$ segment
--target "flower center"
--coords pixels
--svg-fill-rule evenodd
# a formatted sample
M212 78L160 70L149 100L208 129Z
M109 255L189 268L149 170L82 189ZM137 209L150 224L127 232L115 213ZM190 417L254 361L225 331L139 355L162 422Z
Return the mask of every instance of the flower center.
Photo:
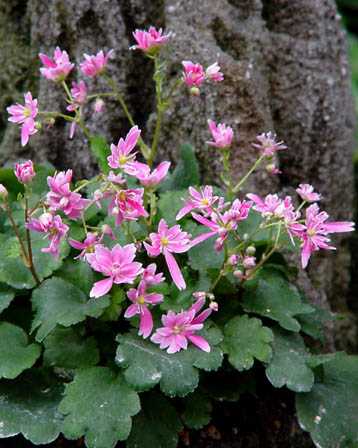
M160 241L162 242L160 243L164 246L166 246L170 243L169 242L168 238L164 237L162 237Z
M209 203L208 199L205 198L201 200L201 205L206 206L210 205L209 204Z
M175 325L173 328L173 333L176 334L176 335L181 333L183 329L183 327L178 325Z
M314 229L308 229L307 231L307 235L311 237L315 236L316 232Z
M143 295L142 295L138 297L137 302L138 304L143 305L145 303L145 299Z
M125 191L121 191L118 195L119 200L123 202L124 201L126 200L126 195Z
M125 155L121 155L119 159L119 164L122 165L126 164L127 162L127 157Z
M30 117L31 115L31 110L29 108L25 107L23 110L23 113L24 117Z

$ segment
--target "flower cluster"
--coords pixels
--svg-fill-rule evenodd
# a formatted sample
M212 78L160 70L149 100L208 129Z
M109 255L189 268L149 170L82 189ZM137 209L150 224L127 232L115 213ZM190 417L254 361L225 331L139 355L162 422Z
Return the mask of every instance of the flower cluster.
M238 195L248 176L265 163L267 172L279 174L274 160L278 151L288 149L272 132L259 134L250 150L259 152L256 162L246 175L234 184L230 170L231 147L235 136L233 128L225 124L207 120L212 139L206 143L217 150L217 155L223 165L225 193L209 185L189 187L187 196L180 205L173 203L173 208L177 207L176 220L181 223L170 222L169 217L157 215L158 190L169 175L170 161L163 161L154 167L158 142L157 130L173 89L168 89L168 96L163 95L165 72L159 60L161 47L168 42L170 35L151 27L148 31L136 30L133 34L136 44L133 48L140 50L155 62L158 102L158 123L152 144L148 146L143 140L142 133L125 107L131 127L126 135L110 145L110 154L105 151L100 158L102 171L93 179L74 184L72 170L57 172L47 178L48 192L32 210L28 206L32 182L36 174L32 160L15 165L15 175L24 188L25 227L30 231L43 233L50 245L41 250L56 257L61 256L61 247L67 237L69 245L78 252L74 254L78 263L87 263L97 276L89 295L99 300L119 285L129 303L123 315L127 320L139 316L138 334L172 353L187 349L189 342L206 352L210 351L209 342L199 333L207 319L219 306L214 300L215 288L222 277L231 274L237 286L253 277L274 252L280 249L287 239L281 238L287 234L293 244L300 246L302 267L306 268L313 252L323 249L333 250L329 235L339 232L351 232L354 227L354 223L329 221L329 216L316 205L321 197L310 184L300 184L296 191L299 198L288 196L281 198L277 193L261 197L256 194ZM187 253L200 244L212 238L214 251L221 252L224 260L217 277L206 291L194 291L194 302L179 312L169 311L161 317L162 327L154 329L157 312L166 301L165 295L160 288L166 277L180 293L187 288L188 274L191 268L187 262ZM70 137L73 137L77 124L87 136L91 136L83 121L82 108L93 98L98 105L104 95L110 96L111 92L89 94L89 89L84 80L73 82L71 88L67 87L66 80L74 68L66 51L56 48L53 58L40 53L42 76L64 87L67 102L66 109L71 115L43 112L45 119L64 118L71 123ZM39 114L37 100L28 92L25 96L25 105L16 104L9 107L10 121L21 125L21 139L23 146L41 127L35 120ZM202 65L183 60L183 74L176 84L189 87L192 94L197 94L205 81L216 83L223 81L224 77L217 62L204 69ZM114 52L101 50L95 55L84 55L84 60L79 64L80 72L89 79L103 75L107 79L108 63ZM263 230L269 234L264 249L257 250L253 236ZM11 208L2 206L8 199L7 190L0 184L1 207L11 214ZM91 206L102 217L93 223L85 214ZM79 239L69 237L74 226L83 226L83 237ZM30 249L25 257L38 283ZM116 86L114 94L123 106L123 100ZM248 233L252 216L257 218ZM208 298L210 305L201 312ZM113 90L113 79L108 83Z

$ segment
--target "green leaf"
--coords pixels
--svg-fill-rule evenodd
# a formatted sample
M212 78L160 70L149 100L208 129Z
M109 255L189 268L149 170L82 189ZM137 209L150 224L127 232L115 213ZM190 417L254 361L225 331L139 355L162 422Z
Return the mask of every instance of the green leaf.
M301 326L301 330L313 338L321 341L322 343L324 340L324 324L325 322L334 320L334 315L327 310L316 306L311 306L314 310L313 312L308 314L298 315L296 317L299 322Z
M222 340L221 332L217 328L206 325L208 328L200 333L208 340L211 347L211 353L206 353L192 345L186 350L173 354L169 354L150 341L145 340L133 334L120 335L116 338L119 343L116 356L116 363L121 367L126 369L124 374L128 383L133 386L136 390L143 391L150 389L159 383L161 389L166 395L173 396L184 396L193 391L198 386L199 376L198 368L208 371L213 370L217 370L221 366L223 356L221 350L217 346Z
M0 378L14 379L22 372L32 366L41 354L41 348L37 343L29 344L27 335L21 327L5 322L0 322Z
M176 448L178 443L178 434L182 429L182 425L180 420L174 407L169 400L159 393L152 392L141 395L141 402L142 408L140 413L133 418L133 425L132 430L126 444L127 448Z
M314 378L313 372L308 365L310 357L301 335L289 333L279 329L274 329L273 355L272 358L266 370L266 375L273 386L279 388L285 385L291 390L298 392L306 392L312 389Z
M57 438L61 430L62 418L57 410L58 404L62 395L63 386L58 383L54 378L48 376L43 372L35 369L25 373L13 381L0 381L0 419L1 423L0 434L0 438L4 438L14 436L21 433L27 439L36 445L50 443Z
M6 285L2 284L0 284L0 313L6 309L10 304L14 298L15 297L15 293L11 288Z
M261 320L256 318L250 318L246 315L233 317L224 327L224 336L223 349L228 355L229 362L239 371L250 369L254 363L254 357L262 362L267 362L271 359L272 351L270 343L273 341L273 332L268 328L263 326Z
M311 392L303 394L296 395L296 405L299 421L301 426L304 430L309 431L314 442L317 447L325 448L342 447L350 447L357 446L358 442L358 356L351 356L341 353L322 365L323 373L322 378L315 383Z
M176 216L179 211L183 205L183 199L186 195L186 191L169 191L161 194L160 198L157 203L158 215L158 222L160 218L164 218L167 222L169 226L176 224Z
M73 381L65 387L65 397L60 404L59 409L65 416L63 427L63 432L66 438L75 439L85 436L85 443L88 448L114 448L118 440L126 440L131 430L131 417L138 413L140 409L139 397L126 383L121 374L116 375L113 371L106 367L91 367L77 372Z
M90 138L90 148L97 161L100 168L104 173L109 173L109 168L107 158L110 154L110 149L105 138L101 135L95 135Z
M185 399L185 408L183 413L182 418L186 426L192 429L200 429L209 423L211 419L212 405L210 398L206 395L202 393L196 391L192 394L188 395Z
M73 369L91 366L97 364L99 361L99 352L96 341L94 337L85 338L77 333L79 332L72 328L65 328L57 327L51 334L47 336L44 342L45 349L44 354L44 364L49 366L67 368Z
M189 250L188 254L189 262L189 266L194 270L202 272L207 271L210 269L219 269L222 267L224 260L224 251L218 252L214 250L214 244L215 238L209 238L209 239L195 246ZM201 227L200 231L193 232L193 236L195 237L201 233L205 233Z
M261 215L261 214L253 210L250 210L249 215L247 219L242 221L238 224L237 233L241 236L248 234L248 240L254 242L258 245L267 244L270 240L270 229L260 229L260 225L264 220Z
M0 237L0 281L5 283L17 289L32 289L36 284L28 268L24 264L21 258L19 246L16 237L11 237L2 234ZM53 272L61 266L63 257L68 253L68 248L66 242L62 246L61 254L58 259L49 254L41 252L41 249L48 246L48 241L43 239L43 235L32 233L31 235L32 239L33 257L35 267L40 280L50 276Z
M86 262L78 260L66 259L62 267L56 272L56 277L59 277L81 289L84 293L88 295L95 281L95 275L93 270L89 266Z
M109 297L110 301L110 305L106 308L102 316L101 315L101 320L108 321L114 321L118 320L122 310L122 304L127 298L124 290L117 285L115 285L112 289Z
M165 182L163 184L161 188L163 190L179 190L188 188L190 186L199 185L200 181L199 170L199 166L195 154L194 148L189 144L182 144L180 151L180 159L175 169L169 179Z
M106 296L99 299L88 299L86 295L78 288L72 284L60 278L53 277L42 283L40 287L34 290L32 296L32 301L35 313L35 317L33 322L31 331L38 329L36 336L36 340L40 342L58 325L68 327L85 320L87 316L94 317L99 317L103 311L109 304L109 300Z
M245 311L258 314L269 318L278 322L282 328L292 331L297 332L302 328L294 316L313 312L314 310L311 306L303 303L300 295L296 287L287 281L279 270L271 268L264 268L257 274L256 278L246 283L243 299L243 306Z

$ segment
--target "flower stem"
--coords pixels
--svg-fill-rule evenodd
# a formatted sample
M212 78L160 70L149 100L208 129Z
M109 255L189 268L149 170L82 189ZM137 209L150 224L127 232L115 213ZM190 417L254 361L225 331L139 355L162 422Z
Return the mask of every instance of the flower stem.
M249 177L257 168L265 157L264 155L263 155L259 157L245 176L238 182L236 186L232 189L233 193L237 193Z
M35 281L38 286L41 284L40 280L36 271L33 259L32 245L31 238L30 230L28 229L26 224L26 236L28 252L28 257L27 257L29 268L33 277ZM29 218L29 211L28 200L26 196L25 201L25 222L27 225Z

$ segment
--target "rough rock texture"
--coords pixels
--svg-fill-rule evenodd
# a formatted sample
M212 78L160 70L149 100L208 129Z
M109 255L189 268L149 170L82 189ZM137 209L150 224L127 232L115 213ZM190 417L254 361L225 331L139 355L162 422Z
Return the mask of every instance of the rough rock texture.
M352 150L354 119L345 38L333 0L18 0L0 0L0 58L2 69L0 75L0 109L21 98L21 93L31 88L47 111L64 108L62 92L47 80L38 78L37 52L52 52L56 44L66 49L73 60L80 62L83 52L92 53L99 49L115 49L116 57L111 63L111 73L120 86L138 125L144 130L144 137L149 138L153 127L155 98L151 82L153 72L150 62L137 52L127 51L133 40L131 34L133 29L151 24L164 27L174 33L167 70L172 79L180 75L182 59L191 59L207 65L217 60L225 73L225 82L218 86L203 88L199 98L193 98L182 91L176 95L169 109L159 152L176 161L178 145L188 140L195 145L205 180L214 183L219 180L217 157L204 143L208 138L206 119L212 118L232 124L239 137L233 150L233 163L237 178L257 156L250 143L258 132L273 130L289 145L289 151L280 154L281 176L273 178L262 172L255 174L247 187L263 193L277 190L292 194L292 187L303 181L312 183L324 196L323 207L338 219L350 217L353 199ZM77 176L94 174L96 166L87 149L87 143L80 131L73 141L69 140L67 125L61 122L32 139L31 144L23 150L20 146L17 128L6 125L6 113L0 113L0 162L9 163L20 157L32 157L38 161L49 161L59 168L73 166ZM341 312L347 312L346 298L350 261L347 240L342 238L338 243L338 254L324 254L314 259L308 274L300 273L300 284L312 301ZM89 109L91 131L103 133L109 140L116 140L130 127L117 103L106 101L107 114L93 115ZM351 315L339 329L338 347L346 347L347 333L354 342L355 318ZM101 80L95 88L104 89Z

